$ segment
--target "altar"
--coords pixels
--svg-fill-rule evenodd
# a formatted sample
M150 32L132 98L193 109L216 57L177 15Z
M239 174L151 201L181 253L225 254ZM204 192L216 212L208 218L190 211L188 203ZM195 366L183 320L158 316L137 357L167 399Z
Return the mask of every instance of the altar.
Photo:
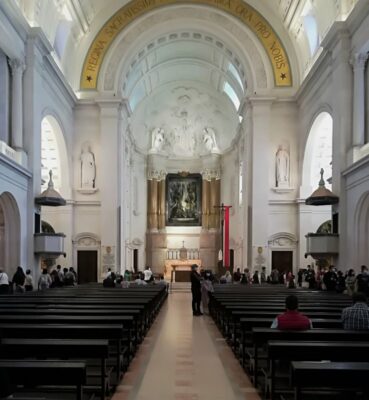
M167 259L165 262L165 279L174 282L190 282L191 265L196 264L201 267L201 259L187 259L183 260L177 259Z

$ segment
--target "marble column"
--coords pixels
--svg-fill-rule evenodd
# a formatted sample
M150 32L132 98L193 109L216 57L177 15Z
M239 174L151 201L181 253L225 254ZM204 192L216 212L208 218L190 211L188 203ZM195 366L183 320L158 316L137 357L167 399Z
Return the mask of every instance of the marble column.
M22 83L23 73L25 69L25 64L22 60L18 59L11 59L9 63L11 68L12 76L12 113L11 117L12 127L12 138L11 142L12 146L15 150L23 150L23 87Z
M123 174L119 167L120 163L119 156L121 153L120 149L122 145L121 135L122 121L122 100L113 98L115 99L102 99L97 102L100 108L100 161L98 174L101 178L99 182L101 205L101 246L111 246L114 257L116 268L120 270L120 265L118 265L118 257L122 248L117 240L124 241L127 237L122 226L123 236L119 235L119 224L120 190L121 187L126 187L127 182L123 182L119 179ZM124 215L124 207L123 205L122 215ZM100 271L104 274L107 271Z
M365 144L365 65L368 58L368 54L356 53L352 58L350 62L353 68L354 74L353 101L353 137L352 139L354 147L361 146Z
M252 267L254 267L255 261L255 250L260 247L266 247L268 244L268 234L269 230L268 223L268 218L266 218L266 212L269 208L268 200L270 183L269 176L270 145L271 125L271 111L274 98L268 98L254 97L249 99L252 113L252 207L251 216L252 236L252 246L253 250L252 257ZM264 263L267 264L267 259Z
M210 198L210 183L203 175L202 188L202 227L204 230L208 230L209 228Z
M158 227L159 231L165 230L166 225L165 212L165 179L163 179L159 181L158 186Z
M148 180L148 227L150 231L157 231L158 229L158 181L155 179L152 179Z

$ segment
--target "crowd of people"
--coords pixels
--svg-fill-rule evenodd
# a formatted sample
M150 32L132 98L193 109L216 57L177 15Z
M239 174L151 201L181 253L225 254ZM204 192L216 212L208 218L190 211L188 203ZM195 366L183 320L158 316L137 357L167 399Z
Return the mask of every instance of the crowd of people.
M77 274L73 267L62 269L60 265L56 265L58 266L49 273L47 268L43 268L41 275L38 280L36 286L30 269L28 269L24 272L23 268L19 265L11 280L9 278L6 272L0 270L0 294L21 293L36 290L45 290L50 288L66 286L75 286L78 281Z
M269 275L266 272L266 268L263 266L260 273L257 269L253 273L246 267L242 273L239 266L233 274L228 270L220 277L219 282L225 284L233 283L259 285L264 284L283 284L289 288L303 287L311 289L333 291L340 293L346 293L351 295L355 292L361 292L369 297L369 272L367 266L363 265L361 267L360 273L356 274L353 269L349 269L344 273L333 266L326 268L319 268L316 272L312 266L308 265L306 269L299 269L296 277L291 271L281 272L274 267Z
M137 285L159 284L163 285L167 285L163 275L161 275L156 279L150 267L148 266L142 271L135 273L126 269L123 275L115 273L109 268L103 281L103 286L112 288L115 287L120 287L124 288L129 287L131 283Z

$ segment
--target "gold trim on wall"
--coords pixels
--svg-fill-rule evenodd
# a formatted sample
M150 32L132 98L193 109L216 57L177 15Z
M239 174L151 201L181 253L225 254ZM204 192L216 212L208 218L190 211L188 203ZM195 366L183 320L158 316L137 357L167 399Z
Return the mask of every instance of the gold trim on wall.
M81 89L96 89L102 64L107 51L117 36L134 20L151 11L161 7L180 4L190 4L207 5L223 11L239 19L256 35L263 46L267 54L273 70L275 87L288 87L292 85L292 75L290 65L286 51L280 39L272 27L264 17L252 7L241 0L132 0L113 15L105 24L99 32L92 43L85 58L81 76L80 85Z

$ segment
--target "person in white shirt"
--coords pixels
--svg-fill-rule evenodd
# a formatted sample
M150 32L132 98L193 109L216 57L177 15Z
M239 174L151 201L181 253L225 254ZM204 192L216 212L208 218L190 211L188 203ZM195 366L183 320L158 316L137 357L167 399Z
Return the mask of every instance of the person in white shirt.
M152 280L152 276L153 274L150 268L151 267L146 267L145 271L144 272L144 279L146 283L148 283Z
M0 294L8 294L9 292L9 279L7 274L1 269L0 270Z
M143 278L143 277L141 273L140 273L138 277L135 281L136 284L139 285L147 285L147 282L141 278Z
M25 282L24 286L26 291L33 291L33 278L31 274L31 270L29 269L26 270Z

